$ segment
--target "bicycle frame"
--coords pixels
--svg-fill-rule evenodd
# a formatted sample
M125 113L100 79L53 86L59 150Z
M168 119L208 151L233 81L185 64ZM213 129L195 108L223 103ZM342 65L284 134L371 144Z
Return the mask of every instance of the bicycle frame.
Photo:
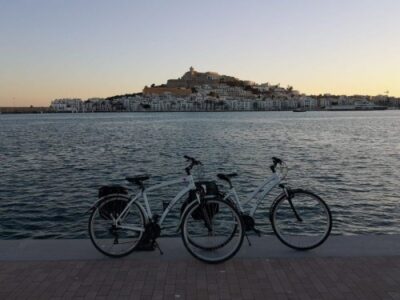
M254 203L251 207L249 214L249 216L253 217L259 205L267 194L283 180L278 174L274 173L257 187L247 198L243 203L241 203L234 187L230 188L224 198L224 200L229 199L227 198L232 197L240 212L243 214L245 213L243 206L253 201ZM255 201L254 200L258 197L259 198Z
M152 186L146 189L141 190L136 196L132 197L128 204L121 213L119 217L114 221L118 224L123 221L133 203L137 202L139 198L143 198L145 205L143 211L147 219L152 219L153 215L149 203L147 193L148 192L154 191L162 188L168 186L185 183L186 185L183 189L179 191L177 195L171 200L166 208L163 212L160 218L156 223L161 227L162 224L169 212L180 199L187 193L191 190L197 189L196 188L192 174L186 176L172 180ZM128 228L124 226L116 225L122 228L130 229L135 230L144 231L144 229L134 228ZM197 195L197 199L200 203L200 199Z

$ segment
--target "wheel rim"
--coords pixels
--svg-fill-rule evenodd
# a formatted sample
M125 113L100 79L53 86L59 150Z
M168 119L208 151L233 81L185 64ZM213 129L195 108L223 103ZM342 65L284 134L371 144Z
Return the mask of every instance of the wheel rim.
M309 249L317 246L323 242L329 234L331 227L331 217L327 206L320 198L311 194L298 192L293 194L292 202L301 220L298 220L287 198L285 198L279 201L276 206L273 213L273 225L276 233L281 240L286 244L292 247L302 249Z
M211 222L211 228L207 228L205 221L202 219L194 219L193 214L199 207L198 203L190 208L187 213L183 225L183 235L185 243L189 251L196 257L204 261L211 262L217 262L225 260L234 254L239 249L243 239L243 231L240 217L234 209L225 202L213 200L208 200L206 205L213 204L218 204L219 207L217 212L212 213L208 212Z
M136 246L142 237L144 228L144 217L138 206L134 204L130 206L129 210L125 215L122 222L117 225L115 224L114 220L122 213L128 202L127 199L120 197L121 198L115 197L103 201L93 213L90 225L90 233L93 242L100 251L108 255L115 256L120 256L131 252Z

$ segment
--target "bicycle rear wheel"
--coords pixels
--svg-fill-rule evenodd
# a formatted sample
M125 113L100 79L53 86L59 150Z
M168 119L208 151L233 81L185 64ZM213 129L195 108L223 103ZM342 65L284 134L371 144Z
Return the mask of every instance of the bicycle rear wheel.
M187 209L182 217L182 239L185 246L191 255L200 260L209 263L220 263L234 256L240 248L243 241L244 233L244 229L240 215L234 207L228 202L218 199L211 199L206 201L206 205L202 206L198 202L193 202ZM210 211L209 207L218 207L217 210Z
M89 232L90 238L95 247L102 253L111 257L121 257L127 255L133 251L138 244L143 235L145 222L144 215L140 206L135 203L131 204L131 205L119 224L115 224L114 220L120 216L130 200L123 195L116 195L102 200L96 209L94 209L89 220Z
M291 191L291 198L292 206L286 195L283 195L275 204L272 208L271 215L271 221L273 229L278 238L286 245L297 250L308 250L316 247L322 244L328 237L332 228L332 219L330 210L326 203L318 196L308 191L297 189Z

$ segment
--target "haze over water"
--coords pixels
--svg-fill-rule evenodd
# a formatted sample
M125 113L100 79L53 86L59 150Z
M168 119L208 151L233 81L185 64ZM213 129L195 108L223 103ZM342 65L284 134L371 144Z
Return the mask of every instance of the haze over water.
M293 187L301 187L310 189L321 195L332 208L334 223L333 234L357 234L374 233L381 234L400 233L400 170L399 166L400 150L400 111L376 111L371 112L309 112L303 113L281 112L219 113L156 113L9 115L0 115L0 213L2 217L0 224L0 238L77 238L87 237L88 208L96 200L98 186L111 183L125 184L124 176L145 173L153 175L147 184L155 184L184 174L185 160L181 157L186 154L198 158L206 165L195 173L196 179L214 179L217 172L239 172L239 177L233 181L242 198L269 174L270 157L277 156L285 160L289 167L287 182ZM271 231L267 218L267 212L273 196L261 206L256 222L265 230ZM162 200L169 199L177 189L162 190L162 195L151 194L151 203L160 214ZM166 225L175 224L180 209L176 207ZM175 227L163 232L169 235L175 234Z

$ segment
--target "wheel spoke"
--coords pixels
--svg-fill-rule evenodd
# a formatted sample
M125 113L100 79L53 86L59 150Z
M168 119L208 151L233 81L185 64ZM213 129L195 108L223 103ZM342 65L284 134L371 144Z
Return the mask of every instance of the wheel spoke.
M144 231L144 217L143 213L138 205L133 203L129 209L124 215L124 225L114 226L118 217L125 208L128 202L127 198L119 197L112 197L101 202L96 210L92 212L89 225L89 232L92 242L99 251L110 256L122 256L128 254L136 247L142 236ZM118 239L118 243L114 244L116 236Z

